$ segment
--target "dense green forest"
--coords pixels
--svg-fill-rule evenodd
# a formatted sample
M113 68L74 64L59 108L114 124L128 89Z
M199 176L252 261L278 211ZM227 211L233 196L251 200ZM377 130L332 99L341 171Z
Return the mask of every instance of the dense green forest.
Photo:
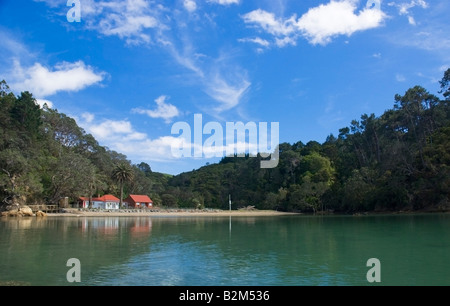
M378 116L365 114L358 120L354 120L349 127L342 128L337 136L330 135L323 144L313 141L308 143L280 144L280 165L273 169L260 169L260 158L225 157L218 163L172 177L168 175L153 172L147 163L133 164L124 155L104 147L77 125L75 120L53 109L38 106L31 93L23 91L18 97L13 94L4 80L0 84L0 200L4 204L28 204L57 203L61 197L69 197L73 202L80 196L90 197L110 193L124 198L129 194L148 194L158 206L189 208L228 208L228 194L233 197L233 209L252 205L259 209L312 212L323 211L347 212L417 210L449 210L450 204L450 68L440 82L440 98L419 86L410 89L403 95L395 95L393 108Z
M76 124L75 120L55 110L45 106L41 109L36 103L31 93L23 92L17 97L11 92L6 82L2 81L0 85L0 201L4 204L49 204L58 203L62 197L69 197L73 202L80 196L90 197L109 193L120 196L122 182L125 194L149 194L157 205L162 204L159 196L165 189L169 176L152 172L149 164L132 165L126 156L99 145L92 135L88 134ZM123 181L120 174L128 179Z
M287 211L329 211L344 212L416 210L446 210L450 208L450 68L445 73L440 83L443 100L419 86L407 90L403 96L395 95L393 109L387 110L379 118L374 115L362 115L360 120L354 120L349 127L341 128L337 137L331 134L323 144L313 141L308 143L280 144L280 163L276 169L259 169L260 160L256 158L225 158L217 165L210 165L193 172L181 174L169 180L168 194L173 195L179 205L188 205L192 194L202 195L199 200L213 207L227 208L228 193L232 195L234 208L252 205L260 209L273 209Z

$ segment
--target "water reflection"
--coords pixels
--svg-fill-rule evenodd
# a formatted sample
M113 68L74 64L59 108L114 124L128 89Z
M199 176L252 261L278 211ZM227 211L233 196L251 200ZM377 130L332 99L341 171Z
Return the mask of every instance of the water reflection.
M116 264L140 253L147 252L149 248L152 225L151 218L48 218L44 219L32 218L25 218L21 219L1 219L0 224L1 231L0 242L0 281L13 281L24 282L36 285L66 285L66 274L67 270L66 263L69 258L79 258L82 264L84 280L88 279L91 272Z
M118 237L121 229L128 233L131 238L148 238L150 235L152 227L152 222L151 218L132 218L122 219L118 217L113 218L98 218L92 219L86 218L79 221L78 225L84 235L94 234L98 234L103 235L106 240L108 236L109 237Z
M366 263L369 258L379 258L383 266L383 284L405 285L436 284L450 285L450 242L450 216L434 216L338 217L257 217L145 218L92 218L0 219L0 283L11 282L19 284L46 285L69 285L66 281L66 263L69 258L79 258L82 266L82 285L295 285L368 285L365 276L367 272Z

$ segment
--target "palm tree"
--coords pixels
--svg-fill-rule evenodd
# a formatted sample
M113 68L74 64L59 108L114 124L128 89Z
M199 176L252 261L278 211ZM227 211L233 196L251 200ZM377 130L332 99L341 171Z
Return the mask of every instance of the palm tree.
M129 164L125 162L120 162L122 163L117 164L112 173L112 179L119 183L120 187L120 207L123 207L123 191L124 183L126 182L130 182L132 181L134 177L134 173L133 169Z

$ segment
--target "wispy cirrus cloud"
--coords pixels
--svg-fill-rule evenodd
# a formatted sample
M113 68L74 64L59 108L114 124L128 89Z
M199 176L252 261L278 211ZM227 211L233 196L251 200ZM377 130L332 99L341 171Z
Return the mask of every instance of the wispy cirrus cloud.
M220 50L219 55L212 56L197 47L196 40L200 28L208 29L211 25L200 20L196 26L189 27L184 24L187 17L178 15L171 28L178 29L176 33L165 34L161 34L160 38L160 42L178 64L185 68L190 72L187 76L190 82L194 81L197 86L215 102L215 106L211 107L211 103L208 103L208 107L203 107L202 111L217 114L234 108L239 105L248 90L252 86L246 72L235 59L236 57L234 50L227 50L224 48ZM182 39L177 39L174 37L182 37ZM195 28L194 32L191 28Z
M233 84L228 81L224 79L222 75L218 73L219 74L214 75L210 80L206 89L206 93L210 96L217 101L221 102L221 104L213 109L217 112L221 112L229 110L237 106L240 102L244 95L251 85L251 83L243 76L236 74L236 76L239 81Z
M186 75L190 83L198 87L211 98L218 105L208 110L219 112L231 109L238 105L251 84L243 70L238 63L224 58L229 58L233 56L212 56L205 50L198 50L197 39L202 37L198 33L211 31L211 24L213 17L208 15L206 11L202 13L209 18L192 18L191 14L201 9L198 0L183 0L178 3L176 8L168 8L158 2L142 0L129 0L125 1L113 0L107 2L90 0L84 0L83 4L82 17L88 30L93 30L104 36L115 36L124 41L129 45L145 45L149 47L160 48L167 51L174 61L194 74ZM240 0L208 0L205 4L227 6L240 4ZM38 0L52 6L56 6L55 0ZM219 66L227 69L217 68L217 62L223 62ZM152 110L149 114L155 115ZM206 5L202 2L202 7Z
M0 51L3 55L3 57L0 61L5 60L5 56L11 56L17 58L31 58L35 55L29 50L25 44L21 42L11 33L0 28L0 40L1 42L0 47Z
M256 45L257 45L257 47L256 51L259 53L263 53L266 49L270 48L271 43L267 40L259 37L254 37L256 38L242 38L238 39L238 42L245 43L252 43Z
M238 105L249 88L251 84L244 70L238 65L233 63L231 59L204 57L199 61L197 54L191 50L186 52L184 47L184 54L179 54L179 49L172 48L173 56L178 62L186 68L195 73L195 76L203 91L217 103L217 106L204 110L207 111L222 112L232 109Z
M216 3L222 5L223 5L240 4L241 0L207 0L207 2Z
M388 3L388 6L392 6L397 7L400 15L405 15L408 19L409 24L412 25L417 25L416 21L414 17L413 13L411 13L411 9L418 7L425 9L429 7L428 3L424 0L412 0L409 2L403 2L399 3L393 2Z
M270 46L270 42L266 40L259 37L255 37L257 38L246 38L238 39L239 42L249 42L257 44L263 47L267 47Z

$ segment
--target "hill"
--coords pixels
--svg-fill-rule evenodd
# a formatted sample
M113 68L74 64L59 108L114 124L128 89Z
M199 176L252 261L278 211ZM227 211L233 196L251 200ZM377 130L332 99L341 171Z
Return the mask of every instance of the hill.
M93 136L87 133L77 125L75 120L56 110L46 107L40 108L30 92L23 92L17 97L10 91L6 81L1 81L0 86L0 200L2 204L57 204L62 197L69 197L72 202L81 196L102 195L108 193L120 195L120 181L114 179L113 174L118 167L125 167L132 179L124 185L124 194L146 194L151 196L156 205L162 204L159 194L163 192L170 176L158 173L153 173L149 165L145 163L134 165L124 155L99 145Z
M217 165L207 166L195 171L176 176L169 180L167 191L173 201L182 206L193 205L188 200L193 198L197 201L216 208L228 208L228 194L232 195L234 208L243 207L250 205L260 209L273 209L287 211L315 211L328 210L342 212L420 210L448 210L450 201L450 68L440 83L444 99L440 99L420 86L412 87L403 95L396 95L394 107L379 116L363 114L360 120L354 120L349 127L341 128L338 136L330 135L323 144L313 141L306 144L299 142L291 145L287 143L280 144L280 163L276 169L259 169L259 159L251 158L225 158Z
M427 210L449 210L450 203L450 68L440 82L442 99L420 86L416 86L406 91L404 95L395 95L395 105L380 116L364 114L359 120L352 121L350 126L341 129L338 136L330 135L323 144L313 141L307 143L279 144L280 160L278 167L273 169L260 169L260 157L252 158L224 157L219 164L209 165L188 173L172 176L152 172L150 165L143 163L133 165L126 156L99 145L95 138L77 125L74 119L47 107L40 108L30 92L24 92L16 97L9 89L5 81L0 82L0 199L5 204L17 203L24 204L57 203L61 197L70 197L72 201L81 196L89 196L110 193L117 195L121 193L122 185L124 194L149 194L156 205L187 208L228 208L228 196L232 195L234 208L253 206L259 209L312 212L323 211L353 212L370 211ZM123 180L119 179L117 173L121 168Z

